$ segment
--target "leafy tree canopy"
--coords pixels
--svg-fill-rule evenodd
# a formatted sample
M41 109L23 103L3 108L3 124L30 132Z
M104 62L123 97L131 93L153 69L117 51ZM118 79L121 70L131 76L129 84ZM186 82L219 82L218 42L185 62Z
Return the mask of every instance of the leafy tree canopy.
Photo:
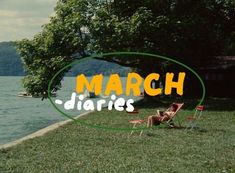
M226 54L227 52L234 53L235 28L235 0L148 0L144 1L128 0L97 1L95 0L60 0L55 9L55 16L51 18L50 23L43 26L42 32L38 34L31 40L23 40L18 43L18 49L21 56L28 75L24 80L24 85L28 92L43 94L46 98L47 92L48 82L57 71L69 63L78 58L84 58L91 52L97 53L119 51L134 51L155 53L176 58L192 66L196 67L202 64L202 59L204 65L212 60L214 56ZM155 59L132 57L123 59L119 57L110 57L106 58L98 58L108 61L135 68L144 76L154 69ZM54 92L60 88L60 82L65 72L55 80L52 87Z

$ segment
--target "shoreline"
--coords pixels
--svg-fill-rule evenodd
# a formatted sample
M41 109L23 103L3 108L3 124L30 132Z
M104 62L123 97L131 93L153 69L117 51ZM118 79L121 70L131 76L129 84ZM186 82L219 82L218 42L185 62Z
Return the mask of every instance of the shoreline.
M30 139L37 138L35 137L40 137L46 135L47 133L57 129L64 126L65 125L73 121L74 120L69 119L67 120L61 121L48 126L49 127L46 127L35 132L25 136L21 138L5 144L1 145L0 146L0 150L5 149L7 149L13 147L22 143ZM77 119L81 117L89 114L93 112L91 111L87 112L81 114L74 118Z

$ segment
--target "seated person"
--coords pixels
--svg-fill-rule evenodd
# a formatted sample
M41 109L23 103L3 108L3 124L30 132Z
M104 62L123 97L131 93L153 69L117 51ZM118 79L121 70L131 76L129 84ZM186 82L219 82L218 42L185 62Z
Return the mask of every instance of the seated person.
M156 115L152 115L148 117L147 127L152 127L154 125L158 125L162 122L168 121L169 120L173 117L176 110L177 110L178 106L173 104L173 105L170 106L165 112L161 112L158 110L157 109L157 113Z

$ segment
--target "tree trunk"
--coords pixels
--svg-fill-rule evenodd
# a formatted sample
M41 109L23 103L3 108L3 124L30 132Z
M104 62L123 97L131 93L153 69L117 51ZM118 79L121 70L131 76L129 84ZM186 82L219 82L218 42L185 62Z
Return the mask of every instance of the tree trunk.
M152 88L159 88L160 86L160 82L162 79L163 73L163 69L158 67L159 66L154 65L155 63L156 62L152 62L153 66L149 67L149 64L143 65L145 67L141 69L138 70L140 71L138 71L141 76L145 79L148 75L152 73L156 73L160 74L160 76L159 81L157 81L153 80L151 84ZM144 102L156 102L158 99L160 95L156 96L152 96L148 95L144 90ZM156 70L158 69L159 71Z

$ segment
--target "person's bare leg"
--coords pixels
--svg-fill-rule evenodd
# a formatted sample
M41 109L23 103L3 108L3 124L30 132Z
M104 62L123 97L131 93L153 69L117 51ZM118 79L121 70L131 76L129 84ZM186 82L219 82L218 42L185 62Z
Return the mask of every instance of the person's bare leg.
M155 115L153 115L149 117L149 126L147 127L152 127L154 122L154 120L153 120Z
M147 122L147 127L151 126L150 125L150 117L149 115Z
M153 124L153 119L152 121L153 117L154 116L149 116L148 119L147 127L151 127Z

